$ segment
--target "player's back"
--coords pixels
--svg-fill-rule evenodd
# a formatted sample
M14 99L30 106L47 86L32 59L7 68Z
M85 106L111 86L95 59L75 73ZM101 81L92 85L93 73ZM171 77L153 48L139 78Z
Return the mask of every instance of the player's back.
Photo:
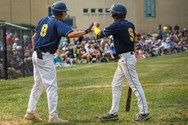
M114 27L115 31L113 35L114 41L114 45L116 49L117 53L123 53L131 51L134 51L134 41L135 33L135 29L134 25L130 22L126 20L120 20L122 21L115 22L111 25Z

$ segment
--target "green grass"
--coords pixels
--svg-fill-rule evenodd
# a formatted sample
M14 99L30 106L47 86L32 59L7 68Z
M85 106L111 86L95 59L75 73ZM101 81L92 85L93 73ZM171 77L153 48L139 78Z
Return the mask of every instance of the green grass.
M123 125L136 124L131 122L131 120L138 112L137 102L135 96L132 96L131 109L129 113L124 111L125 100L127 93L128 86L126 80L123 86L119 112L120 120L115 122L100 123L99 117L105 114L109 111L111 104L111 82L117 66L117 62L112 62L108 63L92 64L87 64L70 67L57 68L58 90L59 99L58 108L58 113L61 118L69 120L71 125L112 125L116 124ZM183 53L179 54L175 54L166 56L150 58L143 60L137 62L137 71L145 92L149 107L149 110L153 117L148 121L147 121L140 124L147 125L184 125L188 123L188 53ZM44 90L42 94L37 107L37 111L43 120L41 123L34 123L23 119L27 107L29 96L33 83L33 77L27 77L11 80L1 80L0 85L0 124L11 125L42 125L47 123L48 117L48 112L46 94Z

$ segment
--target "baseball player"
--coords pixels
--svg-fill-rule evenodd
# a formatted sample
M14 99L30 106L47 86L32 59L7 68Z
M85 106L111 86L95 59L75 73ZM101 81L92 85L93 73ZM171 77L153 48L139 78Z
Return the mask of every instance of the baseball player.
M136 96L138 103L139 113L137 117L131 120L134 122L138 122L142 121L147 120L151 117L148 111L148 106L146 100L145 94L138 77L136 70L136 58L134 54L135 46L134 48L135 29L134 24L125 19L127 12L127 10L125 6L121 4L113 4L109 10L111 12L111 16L113 19L113 23L103 30L102 31L98 28L100 24L98 22L94 22L94 32L97 36L98 39L112 35L113 36L115 49L120 58L118 61L118 66L114 75L114 77L112 83L112 105L110 110L107 114L107 115L101 117L102 122L103 121L114 121L119 119L118 114L121 91L122 85L124 80L127 79L128 82L133 91Z
M56 69L54 63L54 57L53 55L56 51L58 47L61 37L65 37L70 38L80 37L86 34L92 30L88 28L84 31L74 31L67 25L63 22L67 14L68 9L65 3L61 2L56 2L51 5L51 8L53 15L42 18L39 22L37 28L36 26L35 32L32 38L32 42L34 43L34 51L32 57L33 64L34 68L34 83L33 87L31 91L30 97L27 110L25 115L24 118L30 120L35 121L39 121L43 120L36 114L36 106L40 97L43 87L45 87L47 95L48 108L49 112L49 118L48 123L66 123L69 121L65 120L62 120L62 119L58 117L58 114L56 110L58 101L57 88Z

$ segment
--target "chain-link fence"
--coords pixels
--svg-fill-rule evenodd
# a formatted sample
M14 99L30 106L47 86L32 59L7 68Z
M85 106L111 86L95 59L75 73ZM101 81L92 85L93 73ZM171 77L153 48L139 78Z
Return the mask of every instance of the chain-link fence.
M5 79L21 77L22 77L34 74L33 73L32 60L31 55L32 57L32 43L31 41L33 33L33 30L28 29L20 26L3 22L5 23L0 23L0 79Z

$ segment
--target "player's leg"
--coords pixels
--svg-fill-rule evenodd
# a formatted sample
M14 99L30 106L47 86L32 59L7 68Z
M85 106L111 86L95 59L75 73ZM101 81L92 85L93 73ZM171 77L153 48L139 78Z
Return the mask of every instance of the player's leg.
M118 66L114 75L112 82L112 104L111 108L110 113L118 112L120 99L121 95L121 91L123 82L125 79L125 77L121 68L119 67L121 66Z
M38 62L36 61L37 59L36 53L34 52L32 57L33 61L34 79L34 84L32 89L31 92L28 105L27 112L25 116L26 119L36 121L41 121L42 119L35 113L36 111L36 106L40 97L40 96L42 92L43 86L39 72L40 67L38 67Z
M56 110L58 101L57 88L56 71L56 70L53 59L54 58L52 54L48 53L43 53L43 61L45 62L40 70L40 74L42 74L42 80L46 90L48 102L49 115L52 117L58 117L57 112Z
M57 110L58 97L57 90L57 83L56 74L56 70L53 59L54 58L52 54L46 53L44 54L43 55L43 59L45 62L46 63L42 66L44 67L41 71L42 76L42 80L44 84L46 90L48 102L49 116L49 118L48 123L51 124L55 123L59 124L63 124L69 122L66 120L62 120L62 119L58 117Z
M31 92L29 101L28 106L28 107L27 111L30 112L35 112L37 103L38 103L38 101L42 92L43 86L44 85L39 82L41 82L40 77L40 76L37 70L39 70L35 68L37 66L34 66L34 84L32 89Z
M139 114L148 114L148 107L146 99L144 92L144 91L138 77L136 70L136 59L134 55L129 56L131 57L125 58L124 58L123 62L122 60L123 71L127 79L129 84L137 98L139 111Z
M118 115L119 105L121 95L121 91L123 82L125 79L124 73L123 72L119 65L118 66L114 75L114 77L112 81L112 103L111 108L108 114L102 117L101 120L104 121L110 121L117 120L119 119Z

